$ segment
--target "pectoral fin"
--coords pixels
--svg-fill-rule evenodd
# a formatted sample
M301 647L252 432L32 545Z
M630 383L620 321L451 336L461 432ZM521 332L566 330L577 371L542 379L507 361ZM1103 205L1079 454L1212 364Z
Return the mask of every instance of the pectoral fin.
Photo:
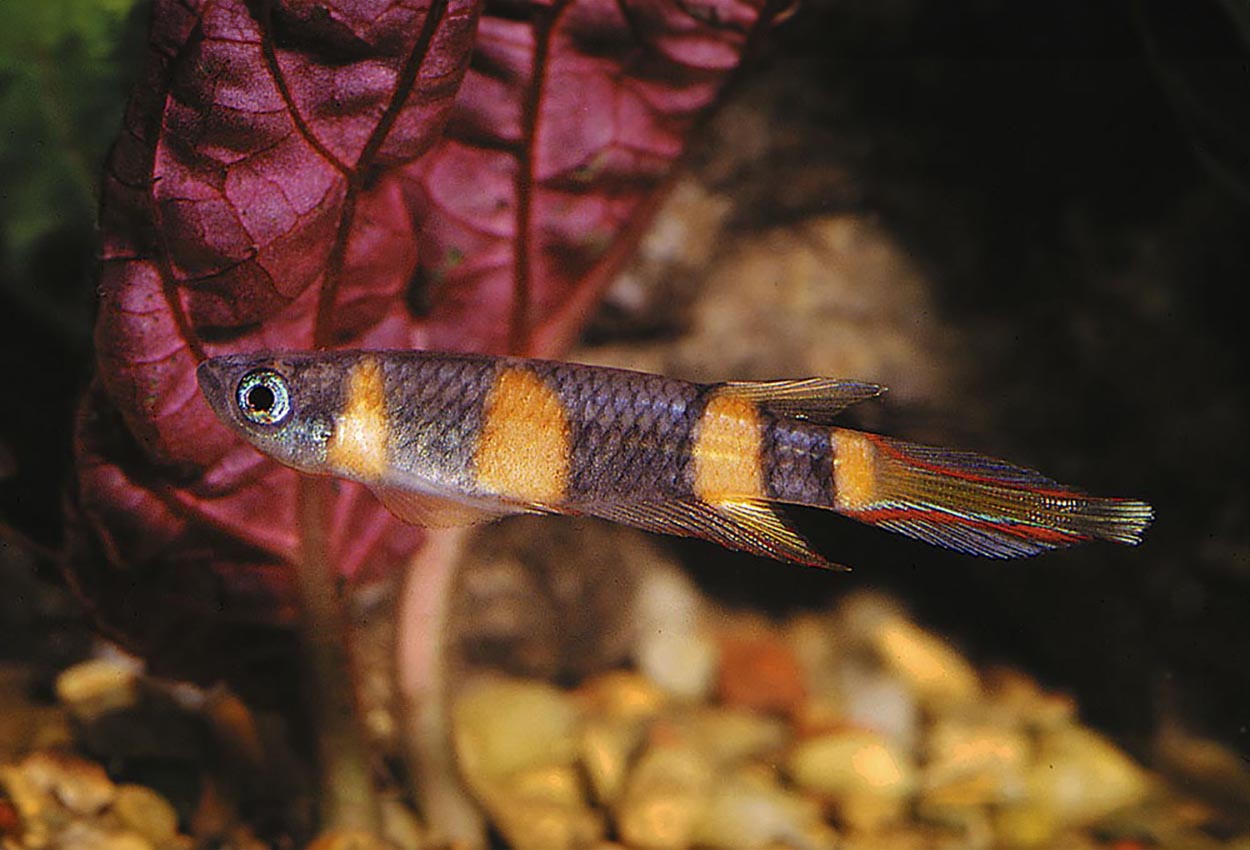
M396 487L378 486L370 488L377 498L397 517L411 524L428 528L445 528L467 526L489 522L507 514L527 512L523 509L504 505L463 501Z
M712 503L694 500L664 502L643 502L606 506L597 506L586 512L600 517L658 533L701 538L731 548L766 557L826 568L842 569L813 550L799 534L787 525L772 505L762 500L723 501Z

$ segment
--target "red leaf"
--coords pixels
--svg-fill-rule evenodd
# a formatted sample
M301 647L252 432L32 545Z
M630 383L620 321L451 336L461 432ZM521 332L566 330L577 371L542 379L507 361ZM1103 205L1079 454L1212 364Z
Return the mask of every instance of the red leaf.
M603 283L630 249L695 119L714 99L755 33L773 17L760 0L493 2L482 12L474 0L434 0L428 6L383 0L157 0L146 77L133 98L105 180L97 383L84 401L78 431L78 516L98 558L80 561L77 581L113 623L142 643L167 647L195 616L204 636L239 622L284 624L293 615L289 575L301 540L295 512L296 476L238 442L213 416L198 393L193 369L204 356L263 348L418 347L559 354L571 341ZM338 484L328 527L331 558L344 576L381 572L405 560L420 543L420 532L396 522L357 485Z

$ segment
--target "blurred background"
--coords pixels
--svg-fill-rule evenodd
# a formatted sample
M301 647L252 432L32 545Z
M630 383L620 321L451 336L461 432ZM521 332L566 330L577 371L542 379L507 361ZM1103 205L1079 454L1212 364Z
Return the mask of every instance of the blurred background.
M1238 0L1017 3L1012 0L815 0L802 4L697 141L684 176L633 267L613 286L577 357L691 376L753 378L816 372L884 382L892 394L853 415L858 424L901 436L1003 455L1100 494L1144 497L1159 517L1139 549L1092 546L1021 564L984 563L813 514L797 520L821 549L856 570L837 577L673 543L699 585L720 600L779 613L827 606L851 590L886 589L979 661L1005 661L1079 697L1084 718L1146 757L1173 724L1250 753L1250 457L1247 450L1248 356L1241 290L1250 279L1250 11ZM97 177L143 51L147 6L137 0L61 0L8 3L0 36L0 518L5 530L0 577L0 657L55 665L81 654L88 641L81 614L38 549L59 547L73 408L89 374Z
M1026 564L994 564L945 555L844 523L803 526L824 549L857 569L846 581L745 563L740 575L707 575L706 582L784 605L864 586L885 586L909 601L924 619L978 654L1008 659L1081 696L1086 717L1145 748L1159 725L1178 716L1250 755L1250 679L1242 661L1250 647L1250 508L1247 491L1245 344L1240 292L1250 272L1250 23L1244 3L1064 2L1035 6L989 0L943 3L896 1L806 4L779 33L776 51L729 105L695 162L704 184L733 198L727 227L755 234L791 225L806 249L813 222L848 216L887 245L835 252L845 263L813 260L827 287L849 292L832 311L846 320L825 329L769 328L748 345L710 342L709 373L740 374L752 365L724 360L802 342L851 374L893 387L880 409L859 411L874 429L1008 456L1096 492L1137 495L1154 503L1158 518L1140 550L1090 547ZM724 257L697 292L702 304L715 304L744 259L721 247ZM760 281L743 312L781 310ZM801 301L793 311L801 324L818 313ZM794 247L766 240L759 250L777 255ZM742 330L724 318L702 322L710 328ZM791 360L786 371L821 365Z

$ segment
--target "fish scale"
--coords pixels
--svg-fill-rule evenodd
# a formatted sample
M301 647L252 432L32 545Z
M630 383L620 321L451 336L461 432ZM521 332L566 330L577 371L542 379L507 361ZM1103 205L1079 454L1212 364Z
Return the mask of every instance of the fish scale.
M560 364L545 375L558 392L569 413L573 436L572 474L568 494L571 503L599 501L631 483L638 498L670 498L681 495L679 488L688 461L683 455L683 440L677 438L685 418L661 414L660 410L673 410L673 399L697 394L694 386L643 374Z
M813 505L833 505L833 478L831 448L828 438L822 429L798 423L774 423L768 429L763 453L766 463L765 476L770 498L785 502Z

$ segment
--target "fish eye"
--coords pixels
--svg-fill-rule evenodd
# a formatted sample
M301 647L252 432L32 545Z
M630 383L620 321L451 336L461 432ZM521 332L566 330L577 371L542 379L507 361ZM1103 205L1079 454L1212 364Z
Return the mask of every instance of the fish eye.
M283 376L271 369L258 369L246 374L239 383L237 393L237 404L244 417L255 424L264 425L272 425L280 423L290 413L290 403L287 382Z

